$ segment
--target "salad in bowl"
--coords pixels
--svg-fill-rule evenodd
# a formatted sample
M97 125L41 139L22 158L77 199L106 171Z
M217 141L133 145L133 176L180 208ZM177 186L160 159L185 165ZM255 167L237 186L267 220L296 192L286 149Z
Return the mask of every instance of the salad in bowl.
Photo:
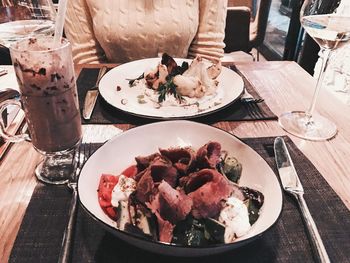
M82 169L78 182L78 191L81 205L96 222L110 233L134 246L157 253L182 256L199 256L215 254L234 249L244 245L259 237L277 221L282 208L282 191L276 175L258 153L230 133L214 127L196 122L180 120L158 122L136 127L119 134L101 146L88 160Z
M162 149L147 156L137 156L134 164L126 168L120 175L102 174L98 190L98 199L101 207L108 216L116 222L115 226L119 229L157 241L190 246L201 246L210 244L231 243L237 238L245 235L258 218L260 209L263 205L264 197L261 192L247 187L240 187L238 183L242 170L242 166L237 159L221 149L221 143L210 141L196 150L191 147L174 147L166 149Z

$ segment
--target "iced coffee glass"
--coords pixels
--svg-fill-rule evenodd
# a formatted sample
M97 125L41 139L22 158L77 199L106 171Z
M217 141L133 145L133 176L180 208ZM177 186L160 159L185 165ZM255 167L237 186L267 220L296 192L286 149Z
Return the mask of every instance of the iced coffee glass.
M70 43L64 37L58 45L54 45L53 41L53 37L42 37L26 39L13 44L10 48L11 57L20 89L20 102L13 100L9 100L1 103L0 108L1 112L9 105L14 104L21 107L24 111L29 134L24 134L13 136L3 133L5 139L15 142L26 140L31 142L36 150L44 155L44 161L37 166L35 173L38 179L46 183L53 184L59 184L66 183L74 169L74 162L73 158L75 150L80 143L82 136L82 132L80 115L74 71Z

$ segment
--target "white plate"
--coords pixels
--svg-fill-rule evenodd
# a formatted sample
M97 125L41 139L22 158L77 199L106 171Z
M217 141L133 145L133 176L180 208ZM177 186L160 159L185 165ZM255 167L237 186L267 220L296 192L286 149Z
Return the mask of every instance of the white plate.
M140 105L138 96L143 95L144 89L139 86L130 87L127 79L131 79L136 78L146 71L155 68L160 62L162 58L151 58L147 59L139 60L124 64L110 70L101 80L99 86L100 93L106 102L118 109L134 115L149 118L164 119L193 118L208 114L219 110L227 106L232 103L243 93L244 85L242 78L235 72L225 67L222 68L222 72L217 79L219 83L215 100L221 99L220 104L214 103L210 103L210 107L205 106L205 102L209 98L206 96L198 101L198 103L188 107L172 106L163 106L159 108L155 107L154 102L149 101ZM184 60L191 64L191 60L181 59L175 59L179 66Z
M258 237L275 223L279 216L282 208L282 192L277 177L265 161L251 148L229 133L214 127L190 121L179 121L175 120L155 123L137 127L122 133L114 137L95 152L83 167L78 183L78 190L81 203L93 218L109 231L121 239L133 245L153 252L170 255L191 256L207 255L217 253L236 248L247 243ZM160 148L167 148L175 146L192 146L196 149L213 139L221 144L223 149L236 156L243 166L243 170L240 185L249 187L258 190L263 193L265 199L260 216L249 232L244 236L229 244L223 244L197 248L150 241L114 228L115 222L104 213L98 202L97 193L100 177L102 173L118 174L127 167L135 162L135 156L146 155L156 152Z

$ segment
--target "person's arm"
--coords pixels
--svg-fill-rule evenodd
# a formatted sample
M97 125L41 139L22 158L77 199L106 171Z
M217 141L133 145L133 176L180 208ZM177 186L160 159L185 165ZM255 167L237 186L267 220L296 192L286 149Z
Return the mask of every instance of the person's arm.
M204 58L211 60L218 60L223 56L224 52L223 47L224 49L225 45L223 41L225 36L225 31L227 8L227 0L208 0L204 1L199 1L199 25L197 33L189 48L189 57L193 58L197 55L200 55Z
M105 57L104 52L95 37L93 29L93 23L88 6L87 5L86 0L69 0L67 4L67 10L64 30L67 37L71 43L72 47L73 59L75 63L96 63L105 61Z

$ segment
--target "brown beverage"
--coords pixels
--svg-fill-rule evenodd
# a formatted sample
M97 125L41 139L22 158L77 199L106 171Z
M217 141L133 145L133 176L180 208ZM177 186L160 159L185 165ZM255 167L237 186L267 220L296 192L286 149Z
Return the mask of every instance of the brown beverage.
M34 146L38 151L49 153L57 152L67 150L75 146L80 140L82 136L80 114L72 60L70 46L67 40L63 39L58 47L53 47L52 38L41 38L39 39L30 39L17 43L11 47L11 55L21 93L21 99L25 113L31 139Z

